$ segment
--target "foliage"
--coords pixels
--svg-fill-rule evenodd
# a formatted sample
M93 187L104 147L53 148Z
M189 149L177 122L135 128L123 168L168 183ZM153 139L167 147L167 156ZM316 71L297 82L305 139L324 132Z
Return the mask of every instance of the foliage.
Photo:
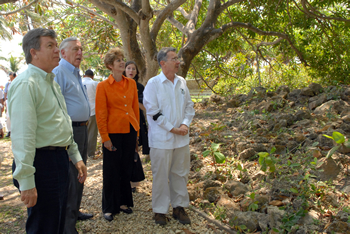
M216 167L216 163L224 163L225 161L225 156L221 153L219 149L220 146L221 145L213 142L212 141L211 145L208 150L204 151L203 153L203 157L211 156L212 160L214 164L215 169Z
M328 152L326 157L329 158L333 157L332 156L341 146L349 148L350 146L350 141L345 139L347 138L342 134L336 131L335 130L332 134L332 136L329 136L324 134L322 135L333 140L337 145L335 146Z
M270 151L270 153L266 152L260 152L258 153L259 157L259 162L262 171L266 171L269 166L269 172L275 172L276 168L275 166L276 162L275 158L271 155L276 151L276 148L274 146Z

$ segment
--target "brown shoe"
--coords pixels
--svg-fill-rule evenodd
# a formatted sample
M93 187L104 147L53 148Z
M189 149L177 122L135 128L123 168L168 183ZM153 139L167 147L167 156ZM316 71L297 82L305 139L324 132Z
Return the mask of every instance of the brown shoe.
M183 207L175 207L177 208L173 208L173 215L172 215L174 219L177 219L180 223L185 224L189 224L191 223L190 219L188 215L184 209Z
M155 223L161 225L161 226L166 225L166 215L164 214L159 213L155 213L154 220L155 218Z

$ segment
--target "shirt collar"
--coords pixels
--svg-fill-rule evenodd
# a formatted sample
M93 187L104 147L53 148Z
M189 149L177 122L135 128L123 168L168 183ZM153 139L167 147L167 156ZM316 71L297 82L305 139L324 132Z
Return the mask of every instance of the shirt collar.
M162 83L165 81L169 80L170 81L164 74L162 71L160 74L160 78ZM177 74L175 74L174 83L175 85L177 82L178 78Z
M62 57L59 63L59 64L67 69L73 73L74 73L75 69L79 74L80 70L81 69L77 68L63 58Z
M108 78L107 77L108 82L110 85L114 83L112 82L116 82L111 73ZM123 77L121 78L126 79L124 75L121 76Z
M40 77L45 77L45 78L53 80L55 76L53 73L48 73L41 69L36 66L32 65L33 64L28 64L28 70L34 70L42 76Z

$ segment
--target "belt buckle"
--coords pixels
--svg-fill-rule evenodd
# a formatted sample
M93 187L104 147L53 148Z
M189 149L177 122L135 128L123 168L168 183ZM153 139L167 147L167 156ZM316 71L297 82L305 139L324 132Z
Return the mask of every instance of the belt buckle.
M69 147L70 146L66 146L65 149L67 151Z

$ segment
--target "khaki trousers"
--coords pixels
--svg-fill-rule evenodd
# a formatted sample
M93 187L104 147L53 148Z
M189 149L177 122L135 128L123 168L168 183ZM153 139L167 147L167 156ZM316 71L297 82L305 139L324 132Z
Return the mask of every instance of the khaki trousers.
M168 212L170 202L173 208L180 206L185 207L189 207L189 197L187 189L187 184L190 167L190 155L189 146L187 145L183 147L174 149L163 149L151 148L150 153L152 173L153 174L152 193L152 207L154 213L158 213L167 214Z

